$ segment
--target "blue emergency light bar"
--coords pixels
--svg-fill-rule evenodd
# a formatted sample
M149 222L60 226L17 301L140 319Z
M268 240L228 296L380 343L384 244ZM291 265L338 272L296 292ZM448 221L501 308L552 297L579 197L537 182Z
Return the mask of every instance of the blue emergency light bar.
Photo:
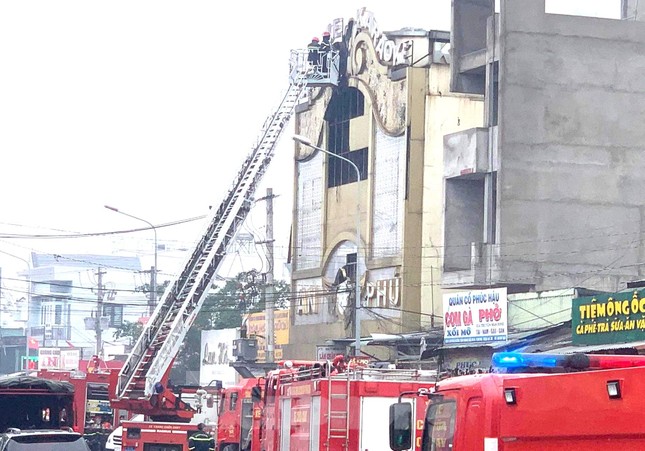
M580 353L574 354L523 353L513 352L499 352L492 355L492 363L494 367L510 369L533 368L566 368L579 370L590 369L610 369L645 366L645 356L639 355L604 355L584 354Z
M498 353L494 353L492 357L493 366L500 368L534 368L538 367L547 368L552 368L562 366L566 356L562 354L537 354L508 352L502 352Z

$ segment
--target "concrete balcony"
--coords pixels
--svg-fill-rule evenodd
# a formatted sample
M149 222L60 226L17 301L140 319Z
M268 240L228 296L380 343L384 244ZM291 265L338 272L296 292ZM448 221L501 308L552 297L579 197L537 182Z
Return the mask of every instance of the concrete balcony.
M497 133L498 129L496 126L489 128L475 128L450 134L444 136L444 178L462 177L475 178L481 178L484 174L496 170L497 166ZM489 143L491 144L492 158L489 158Z

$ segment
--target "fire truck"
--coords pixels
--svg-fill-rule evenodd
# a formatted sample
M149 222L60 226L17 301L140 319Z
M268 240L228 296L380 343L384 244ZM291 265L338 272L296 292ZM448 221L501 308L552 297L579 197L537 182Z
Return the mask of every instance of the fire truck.
M222 389L219 401L217 437L218 449L224 451L239 450L251 450L251 443L259 443L260 437L258 421L261 417L261 410L257 403L261 398L261 390L260 379L254 378L242 379L239 384Z
M10 428L29 429L57 429L63 427L70 427L74 424L75 412L74 397L75 387L69 383L22 375L0 376L0 433Z
M249 212L255 191L273 157L277 143L297 104L303 100L308 87L338 85L339 51L328 52L329 61L324 72L318 66L312 67L307 60L307 49L291 51L289 86L276 109L269 115L262 128L258 139L233 181L231 187L218 208L212 210L207 226L178 276L169 284L119 373L114 373L110 388L110 400L113 408L126 410L132 414L141 414L151 421L141 422L123 422L122 446L125 451L181 451L187 446L188 436L197 430L194 420L196 409L175 393L168 385L169 371L186 335L211 288L211 284L228 249Z
M110 404L109 395L109 387L111 369L101 360L95 356L84 366L77 371L71 370L42 369L37 372L37 377L53 381L67 382L74 387L74 421L70 425L74 430L83 434L90 431L105 430L109 431L118 424L118 418L128 413L115 411Z
M339 373L329 362L305 361L282 361L278 369L268 373L267 377L257 380L249 379L242 385L225 391L218 429L218 451L330 450L335 451L382 450L388 439L388 419L386 413L389 405L398 398L401 391L429 390L433 387L436 373L417 370L372 367L364 362L349 362L348 368ZM423 419L427 400L417 398L408 401L412 411ZM420 450L419 446L410 446L406 449ZM420 437L421 429L414 431Z
M401 397L430 399L424 420L415 422L408 404L400 402L390 406L390 449L403 451L412 441L411 428L414 423L424 429L418 445L424 451L466 450L471 451L550 451L560 450L575 451L603 449L645 450L645 426L640 420L643 410L643 394L645 390L645 356L620 355L495 353L493 357L494 373L462 376L442 380L429 392L402 392Z

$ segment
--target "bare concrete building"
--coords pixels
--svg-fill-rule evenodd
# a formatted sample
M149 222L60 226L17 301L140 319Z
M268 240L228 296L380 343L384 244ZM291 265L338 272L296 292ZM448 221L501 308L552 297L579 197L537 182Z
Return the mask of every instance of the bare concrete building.
M443 287L455 288L506 286L512 291L541 290L579 286L608 291L623 289L628 282L645 278L645 81L642 70L645 65L645 23L635 1L623 1L623 20L558 15L545 13L545 0L501 0L499 14L494 14L494 0L453 0L451 90L460 93L485 95L484 126L444 136L444 209Z

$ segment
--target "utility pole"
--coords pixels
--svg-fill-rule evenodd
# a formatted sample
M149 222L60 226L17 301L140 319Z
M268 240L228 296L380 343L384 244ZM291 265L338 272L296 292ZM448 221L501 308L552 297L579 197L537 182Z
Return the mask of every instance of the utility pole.
M275 345L274 334L274 318L275 300L274 277L274 250L273 245L274 241L273 234L273 193L272 188L267 188L266 201L266 212L267 216L266 223L266 233L265 242L267 249L267 259L269 268L266 274L264 293L265 303L265 341L266 345L265 360L268 364L274 362L274 349Z
M99 267L97 274L98 278L97 299L97 308L95 320L96 344L96 355L101 358L103 357L102 352L103 345L102 340L102 329L100 320L102 316L103 308L104 287L103 284L103 276L106 272Z
M153 313L156 307L157 299L157 280L156 275L157 271L156 266L152 266L150 270L142 271L144 274L150 273L150 289L148 297L147 306L147 312L148 316L152 316Z

